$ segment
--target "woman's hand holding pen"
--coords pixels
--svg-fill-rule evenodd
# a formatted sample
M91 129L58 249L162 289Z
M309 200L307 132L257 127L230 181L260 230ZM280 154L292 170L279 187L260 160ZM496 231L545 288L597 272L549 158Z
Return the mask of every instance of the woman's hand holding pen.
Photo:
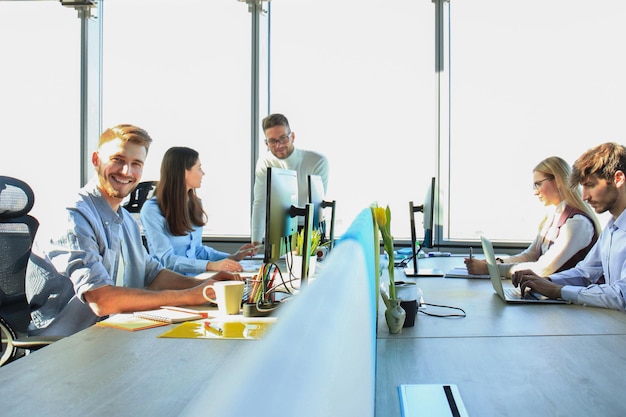
M251 243L242 245L240 249L229 257L230 259L239 260L243 259L246 257L250 257L254 256L257 252L263 245L254 243Z

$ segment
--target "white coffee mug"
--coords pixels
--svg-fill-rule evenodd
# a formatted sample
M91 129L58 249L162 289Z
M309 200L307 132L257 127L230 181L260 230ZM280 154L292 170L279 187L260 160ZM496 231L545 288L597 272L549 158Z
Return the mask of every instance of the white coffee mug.
M218 305L218 311L222 314L239 314L244 290L244 282L240 281L218 281L211 285L205 286L203 290L203 294L206 299ZM215 300L208 296L207 291L209 288L213 289L215 296Z
M417 284L413 282L407 282L395 281L396 293L397 297L402 301L408 301L419 300L419 288Z

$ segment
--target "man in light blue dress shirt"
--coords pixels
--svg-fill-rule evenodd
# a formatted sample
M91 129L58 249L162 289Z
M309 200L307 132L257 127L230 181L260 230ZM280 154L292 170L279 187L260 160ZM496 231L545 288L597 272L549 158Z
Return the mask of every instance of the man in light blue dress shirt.
M517 271L512 278L512 283L523 291L530 288L553 299L561 298L573 303L626 311L626 147L615 143L605 143L587 151L574 162L570 186L582 185L582 198L598 213L609 212L612 216L596 243L585 258L573 268L542 278L529 271Z
M80 190L76 199L63 210L56 224L42 224L35 241L27 269L26 282L27 297L31 307L31 322L29 333L35 335L66 336L81 330L112 314L154 309L164 305L199 305L207 302L204 292L206 286L218 280L237 279L231 274L222 271L208 280L187 277L162 267L159 262L149 256L143 246L138 225L132 217L121 205L122 201L139 183L150 144L152 140L144 130L132 125L118 125L105 131L100 138L98 148L91 156L97 176ZM206 296L215 297L212 289L208 289Z

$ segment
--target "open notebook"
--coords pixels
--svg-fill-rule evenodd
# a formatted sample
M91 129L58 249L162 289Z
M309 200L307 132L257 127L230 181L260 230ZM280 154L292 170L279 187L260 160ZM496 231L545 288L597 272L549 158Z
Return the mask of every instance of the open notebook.
M207 317L207 314L199 311L197 312L191 310L179 309L172 307L161 307L163 308L145 311L140 311L133 313L135 317L168 323L177 323L205 318Z
M456 267L446 272L445 277L448 278L457 278L478 279L487 279L491 278L489 274L470 274L466 267Z
M173 323L177 323L201 319L208 317L208 313L179 307L161 307L163 308L146 311L141 311L133 313L123 313L113 315L95 324L102 327L110 327L130 331L136 331L155 327L164 326Z

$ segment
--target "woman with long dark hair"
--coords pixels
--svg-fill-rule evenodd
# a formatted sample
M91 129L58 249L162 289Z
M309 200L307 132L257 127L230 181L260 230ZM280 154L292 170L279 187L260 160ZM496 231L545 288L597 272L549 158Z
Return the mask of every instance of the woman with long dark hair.
M220 271L239 272L243 269L238 261L254 253L252 244L245 244L234 256L202 244L202 229L208 219L195 190L200 187L202 179L205 174L201 166L198 152L188 147L171 147L165 154L162 161L159 181L154 197L145 202L141 210L140 215L150 254L156 257L165 267L186 275L195 275L207 271Z

